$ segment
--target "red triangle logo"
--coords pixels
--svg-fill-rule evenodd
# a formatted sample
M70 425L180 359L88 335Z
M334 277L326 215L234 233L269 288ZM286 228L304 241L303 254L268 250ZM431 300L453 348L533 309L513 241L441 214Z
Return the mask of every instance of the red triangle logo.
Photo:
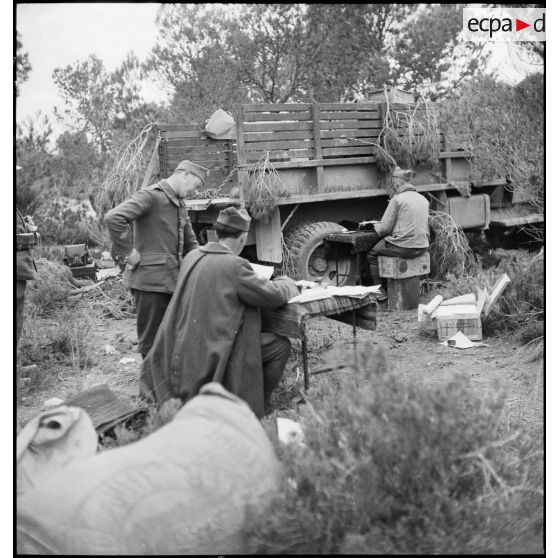
M531 26L527 23L521 20L516 18L516 32L524 29Z

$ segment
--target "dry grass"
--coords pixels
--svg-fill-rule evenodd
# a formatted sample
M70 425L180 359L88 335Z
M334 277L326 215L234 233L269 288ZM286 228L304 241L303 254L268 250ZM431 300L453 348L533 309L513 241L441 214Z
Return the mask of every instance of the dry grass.
M151 152L145 149L152 134L153 125L149 124L134 138L121 146L112 169L96 193L94 206L100 219L111 209L127 199L141 187L147 165ZM155 173L159 171L157 166Z
M432 104L424 98L414 106L410 105L408 110L397 110L393 108L386 94L386 108L383 126L377 142L382 146L384 150L376 150L377 166L386 174L394 168L394 159L396 164L404 168L413 168L419 166L434 167L438 164L439 152L439 135L437 114Z
M468 241L462 229L458 227L454 220L448 213L437 211L429 211L429 225L431 233L430 249L431 267L430 278L435 281L441 281L448 280L451 276L458 277L477 272L479 267L469 246Z
M269 152L266 152L256 164L250 172L248 179L248 183L244 193L246 203L252 217L256 220L261 220L266 223L275 210L277 198L280 198L284 187L280 176L273 164L269 159Z
M108 318L119 319L131 318L135 316L135 307L133 297L128 289L123 285L122 280L119 278L109 278L102 282L95 288L82 294L77 294L72 297L86 305L97 315Z

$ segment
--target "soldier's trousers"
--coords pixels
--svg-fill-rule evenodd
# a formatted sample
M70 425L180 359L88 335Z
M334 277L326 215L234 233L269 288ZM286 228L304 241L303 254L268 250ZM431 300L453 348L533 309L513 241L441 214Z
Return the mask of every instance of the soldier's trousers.
M290 353L291 345L289 339L270 332L262 332L261 337L262 355L264 394L264 405L267 413L269 410L269 404L272 392L276 388L280 381L282 376Z
M137 325L138 345L139 351L144 359L152 346L157 332L172 296L171 294L158 292L144 291L136 289L131 289L132 295L134 296L137 314Z

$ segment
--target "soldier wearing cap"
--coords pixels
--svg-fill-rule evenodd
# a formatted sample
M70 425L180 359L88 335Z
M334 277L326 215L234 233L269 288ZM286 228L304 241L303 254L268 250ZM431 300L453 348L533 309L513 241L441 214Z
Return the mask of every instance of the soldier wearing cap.
M418 193L410 181L412 171L395 167L391 186L389 190L390 202L380 222L373 222L374 229L380 239L366 255L373 284L380 284L378 264L378 255L397 257L406 259L418 257L427 251L429 246L429 235L428 216L429 204L425 197Z
M139 393L159 403L173 397L179 397L184 402L197 395L203 384L213 381L221 382L225 388L246 401L257 416L261 417L270 410L269 403L272 391L278 384L283 373L290 350L290 341L271 332L261 332L260 308L274 309L283 305L299 292L294 281L287 277L280 277L272 281L257 276L247 260L238 256L246 243L251 218L244 209L240 210L231 207L221 211L215 224L218 240L188 253L181 268L177 286L151 350L143 362Z
M137 329L139 350L144 359L151 347L157 331L175 288L181 261L188 252L199 246L183 201L187 193L202 186L207 176L207 170L189 161L180 162L171 176L136 192L132 197L108 212L104 220L111 238L113 258L125 263L124 277L135 299L137 314ZM132 222L134 229L133 240L131 228Z

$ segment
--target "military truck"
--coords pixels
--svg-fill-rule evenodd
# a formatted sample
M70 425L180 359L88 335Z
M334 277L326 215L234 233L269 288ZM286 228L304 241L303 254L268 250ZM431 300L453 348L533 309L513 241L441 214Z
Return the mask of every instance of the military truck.
M199 126L188 124L158 124L156 150L161 177L171 174L179 161L188 159L209 169L209 177L205 185L207 192L216 192L214 197L205 196L187 200L191 221L202 243L214 237L213 225L220 210L229 205L250 207L250 183L263 166L277 178L266 218L253 219L244 255L250 259L280 266L288 255L295 278L349 284L356 273L351 256L335 260L324 248L323 240L329 233L356 229L359 221L380 219L388 203L384 173L377 159L377 144L386 120L387 111L416 111L427 110L410 102L386 102L255 104L242 105L235 117L236 129L224 139L213 139ZM428 168L416 167L412 183L431 200L431 207L448 212L462 229L482 231L495 224L504 227L539 221L543 218L526 209L525 200L514 196L504 178L498 177L482 181L471 163L471 154L460 147L448 144L442 133L438 135L437 164Z

